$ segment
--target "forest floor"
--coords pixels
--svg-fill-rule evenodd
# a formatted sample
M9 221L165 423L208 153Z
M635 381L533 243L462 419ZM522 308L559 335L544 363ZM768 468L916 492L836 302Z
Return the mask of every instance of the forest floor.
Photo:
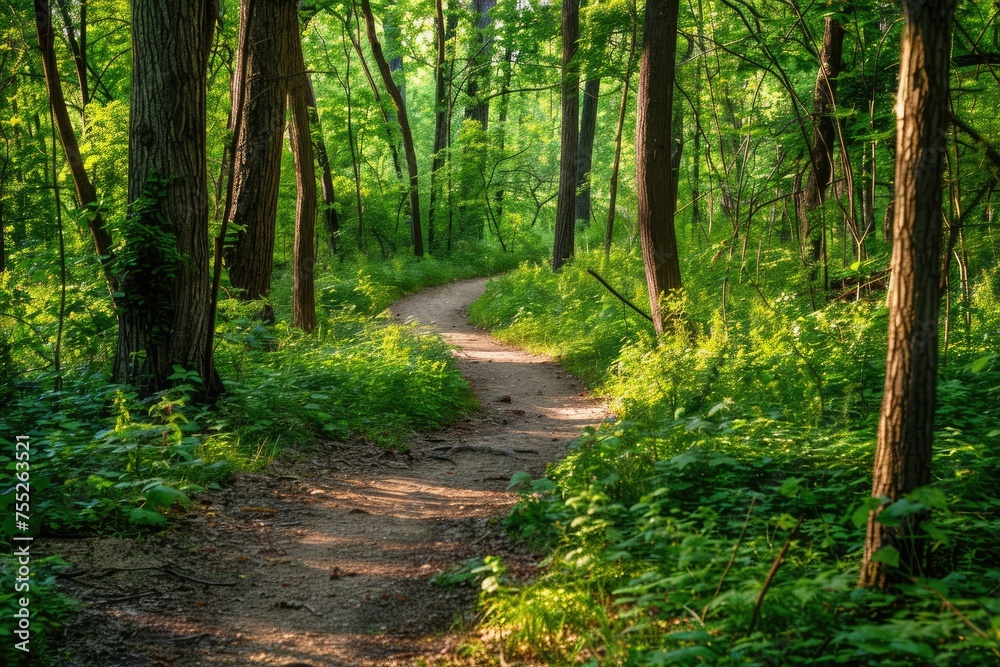
M585 395L582 385L549 360L500 344L466 321L466 307L482 293L486 280L476 279L423 290L393 305L394 321L416 320L423 329L439 332L452 347L459 367L481 402L480 410L455 426L416 436L408 453L386 450L364 442L323 442L306 452L288 450L260 474L242 474L225 490L197 495L191 508L166 531L141 540L104 538L44 541L44 552L61 554L74 568L61 578L64 588L85 602L67 635L64 656L56 664L84 666L245 665L386 667L434 663L451 655L475 612L476 586L447 587L431 578L471 558L499 554L515 578L531 575L539 557L508 541L499 522L517 498L505 490L513 473L523 470L540 477L548 462L558 459L583 428L608 416L603 404Z

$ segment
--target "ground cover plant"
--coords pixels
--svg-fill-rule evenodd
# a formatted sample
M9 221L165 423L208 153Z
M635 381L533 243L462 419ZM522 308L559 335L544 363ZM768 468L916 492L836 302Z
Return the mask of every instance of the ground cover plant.
M616 407L617 419L586 432L542 480L516 475L511 484L523 497L506 521L510 531L548 554L540 577L530 582L507 581L499 563L484 587L482 610L508 656L548 665L777 664L990 665L1000 648L1000 543L996 541L1000 504L994 483L1000 467L999 372L992 350L994 292L988 286L977 293L974 326L949 352L940 380L933 483L888 506L884 520L898 522L926 509L931 515L918 538L932 543L934 570L907 573L908 582L888 594L857 588L857 575L869 508L876 419L883 378L885 303L880 294L856 301L834 301L815 312L805 295L762 293L749 282L730 282L724 312L718 294L697 287L715 282L705 270L678 301L682 315L672 336L655 339L647 322L626 308L585 271L593 268L639 304L646 287L634 279L639 258L620 252L607 263L597 253L580 256L556 275L529 264L493 282L472 313L504 339L552 353L585 378ZM712 263L705 256L692 258L690 271ZM898 555L888 551L881 556L897 567Z
M221 301L216 360L227 390L214 404L198 399L200 376L177 366L172 389L141 399L131 387L108 383L106 362L113 318L100 306L68 319L62 336L73 344L58 390L51 366L32 371L31 365L51 358L50 343L58 323L48 314L58 293L33 283L8 284L10 298L3 310L16 338L8 339L4 360L4 416L0 424L6 479L14 480L13 442L18 434L31 437L32 533L37 536L134 535L167 525L171 513L183 512L193 493L220 488L237 472L259 470L287 449L303 451L360 436L386 447L406 448L413 432L433 429L460 418L476 406L468 386L455 369L449 348L436 336L418 332L413 326L391 322L384 308L407 292L493 268L488 261L471 268L467 262L401 259L383 264L349 263L327 274L320 288L321 311L317 333L308 336L287 324L288 309L279 304L285 282L279 275L273 300L278 317L275 323L260 321L261 302ZM52 586L54 573L66 564L36 561L32 600L47 611L32 622L37 652L49 654L50 639L74 609L74 602L58 595ZM13 533L15 488L11 482L0 497L8 535ZM70 288L81 301L101 287L79 283ZM5 590L0 602L5 614L15 610L17 595ZM17 561L5 555L2 566L7 574L17 571Z

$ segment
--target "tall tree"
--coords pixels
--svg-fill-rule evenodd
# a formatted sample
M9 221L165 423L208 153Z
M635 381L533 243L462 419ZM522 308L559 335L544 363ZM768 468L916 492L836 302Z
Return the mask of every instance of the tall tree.
M578 49L579 31L579 0L564 0L562 10L562 82L561 103L562 113L561 152L555 234L553 249L552 267L555 272L574 254L577 153L579 132L579 68L574 57Z
M822 259L823 231L816 214L822 203L833 173L833 159L836 125L836 88L842 65L842 54L845 29L834 15L825 17L823 38L819 59L819 65L813 93L813 130L810 148L810 165L808 170L806 186L800 197L801 239L807 247L809 260L815 265Z
M87 0L79 0L78 21L75 25L69 10L69 4L67 0L56 0L65 28L64 33L74 59L74 64L80 89L81 105L84 109L90 100L89 85L87 75Z
M314 89L310 78L307 73L308 95L308 109L312 142L312 147L318 164L321 170L321 190L323 201L323 216L331 251L336 252L338 248L339 232L339 220L335 205L335 193L331 166L323 131L318 112L318 107Z
M211 394L219 384L207 350L210 303L206 150L206 83L208 59L218 8L212 0L177 0L167 5L157 0L131 0L133 38L132 63L134 79L130 102L128 192L130 207L116 266L120 276L119 327L114 372L116 382L131 383L146 395L170 386L175 364L199 374Z
M361 7L366 23L366 30L371 49L385 86L396 108L403 140L409 178L409 196L411 219L411 231L414 253L419 258L424 255L419 203L418 172L413 138L404 101L401 91L393 79L389 65L384 55L377 35L375 20L369 0L361 0Z
M628 40L628 55L622 85L622 89L615 140L615 149L609 188L609 208L605 228L604 253L607 258L610 254L613 236L616 207L618 182L623 134L628 107L628 96L634 62L637 43L637 19L634 3L629 14L632 18L631 25L631 34Z
M237 135L234 169L231 185L232 209L230 221L238 230L235 244L227 254L230 280L241 298L252 300L267 297L271 282L288 85L287 63L291 57L290 35L298 39L296 0L241 0L240 7L241 28L232 98L234 131Z
M576 178L577 193L575 207L575 216L577 221L584 225L589 225L591 214L590 174L592 167L593 150L596 128L600 82L600 78L596 77L587 80L584 86L582 112L577 152L577 165Z
M489 86L489 77L492 61L491 46L493 41L490 32L492 21L490 13L498 0L471 0L471 9L474 35L471 46L467 87L468 104L465 109L465 118L479 123L483 130L488 129L489 117L489 100L479 97Z
M377 107L383 120L383 125L392 156L393 164L397 178L402 179L402 171L399 158L398 142L393 132L393 125L391 121L379 89L373 77L360 42L360 33L356 35L349 18L343 20L345 34L349 39L357 55L364 74L372 92ZM355 23L359 24L360 20L357 16L357 8L355 4L353 11ZM344 81L349 80L349 68L345 74ZM345 58L349 58L345 51Z
M289 136L295 164L295 176L297 192L295 229L293 255L293 324L307 332L312 332L316 325L314 289L314 274L316 255L314 238L317 209L317 194L314 159L310 128L310 117L311 87L305 67L297 21L293 24L291 36L292 46L288 63L289 86L288 94L291 119Z
M640 75L637 96L636 146L638 225L654 327L658 334L665 331L665 316L660 303L663 295L682 286L674 223L676 204L676 182L672 175L672 156L674 149L671 124L674 87L678 12L678 0L648 0L645 12L643 45L640 63Z
M955 0L903 0L905 23L902 35L897 105L893 237L886 374L874 468L872 495L885 505L930 482L937 377L942 189L941 177L943 160L946 151L949 93L949 60ZM929 554L926 540L917 534L922 516L907 516L897 528L880 521L881 506L869 514L860 585L885 589L894 584L894 576L887 564L886 549L895 548L903 573L915 575L925 571Z
M435 234L436 201L440 184L440 170L445 166L446 150L450 136L450 79L446 71L446 46L457 24L457 17L453 12L449 12L446 25L443 7L443 0L435 0L435 38L436 46L435 69L435 129L432 159L430 199L428 213L428 243L433 253L440 243Z
M109 287L113 293L117 291L117 280L112 271L112 239L101 213L95 189L87 174L63 93L54 46L54 36L51 19L51 9L48 0L35 0L34 4L37 36L42 57L46 85L55 124L74 182L78 205L88 212L88 223L96 252L101 262Z

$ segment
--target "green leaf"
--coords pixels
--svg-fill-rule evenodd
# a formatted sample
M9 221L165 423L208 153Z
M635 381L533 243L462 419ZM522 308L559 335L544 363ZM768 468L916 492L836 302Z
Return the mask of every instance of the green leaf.
M167 518L158 512L147 510L143 508L134 508L131 512L129 517L131 522L140 525L146 525L153 526L162 525L167 522Z
M159 484L145 491L144 496L147 502L147 505L156 509L168 509L175 501L185 506L190 505L190 500L183 492L165 485Z
M796 495L800 489L802 482L806 481L805 478L797 477L792 477L785 480L782 484L779 490L780 494L787 497L792 497Z
M507 487L507 491L512 490L521 486L530 484L532 480L532 477L528 472L520 471L513 474Z
M971 365L970 369L972 373L978 373L984 370L989 363L993 359L993 355L986 355L975 360Z
M898 568L900 560L900 555L898 550L892 546L884 546L878 550L873 554L872 559L875 562L882 562L894 568Z

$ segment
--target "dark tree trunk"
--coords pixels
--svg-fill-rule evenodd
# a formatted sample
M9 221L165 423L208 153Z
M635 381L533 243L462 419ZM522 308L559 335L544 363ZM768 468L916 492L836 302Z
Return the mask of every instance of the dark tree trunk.
M474 24L475 37L472 41L472 51L469 61L469 76L466 89L469 101L465 111L465 118L479 123L483 130L488 130L489 108L489 101L479 97L489 86L489 75L491 68L491 48L492 40L488 33L492 20L489 12L495 7L497 0L472 0L471 7Z
M590 173L592 168L592 162L597 116L600 79L596 78L587 80L584 87L581 121L577 152L577 169L576 173L577 189L575 212L576 220L585 226L589 225L591 217Z
M623 132L628 106L628 96L632 70L634 60L637 38L636 25L633 21L631 38L629 42L629 53L622 88L622 94L619 111L615 143L615 151L609 188L609 207L605 231L604 249L605 257L609 256L613 239L614 223L616 212L617 191Z
M676 201L676 184L672 174L673 138L671 134L672 108L675 77L675 58L678 14L678 0L647 0L637 102L637 136L636 140L638 225L654 327L658 334L665 331L665 317L661 305L663 295L681 287L681 279L674 224Z
M87 72L86 52L87 18L87 0L80 0L79 21L75 27L69 11L67 0L56 0L65 26L65 35L74 59L74 65L81 93L81 106L86 107L90 100Z
M323 202L323 216L330 246L332 252L337 253L339 234L339 220L335 205L335 194L331 167L321 123L318 114L316 96L310 79L307 73L308 97L308 109L313 150L317 161L322 171L321 178L321 187Z
M73 179L79 206L88 211L88 222L96 252L102 264L107 282L113 294L117 292L118 284L112 268L112 240L100 210L95 188L87 175L64 97L55 54L51 18L51 9L47 0L35 0L34 4L37 34L43 62L46 85L56 126Z
M435 96L434 100L435 116L435 131L433 149L430 198L428 213L428 243L432 253L436 251L440 243L436 237L435 223L436 217L436 207L440 182L440 170L445 166L446 150L450 133L449 115L448 110L450 99L449 89L450 85L446 71L446 45L457 24L457 18L453 13L448 16L447 26L444 21L443 0L435 0L435 33L436 47L435 70Z
M577 155L579 128L579 71L574 59L578 47L579 33L579 0L564 0L562 11L562 63L563 67L562 90L562 123L560 169L555 234L552 263L553 270L558 271L567 260L573 256L575 241L575 214Z
M206 82L208 57L218 8L211 0L177 0L168 5L157 0L133 0L131 5L133 36L133 83L130 108L128 194L131 209L123 231L124 249L116 265L120 277L119 328L114 371L115 381L134 384L144 396L169 387L175 366L199 373L209 394L219 387L207 350L210 316L208 228L208 191L206 161Z
M815 265L822 260L823 231L816 218L817 211L822 204L833 173L833 156L836 126L835 111L837 81L841 70L842 52L845 30L834 16L826 16L818 72L814 88L813 133L810 149L810 166L805 189L801 196L800 208L802 241L808 245L809 260Z
M314 243L317 208L317 194L313 151L310 130L310 97L311 90L303 59L297 21L292 29L293 40L289 62L289 75L290 141L295 164L295 177L297 190L295 231L293 255L293 324L308 333L314 332L316 325L314 289L315 247Z
M397 112L405 150L409 180L409 195L411 219L411 231L414 253L417 257L422 257L424 253L420 218L417 164L413 140L405 105L400 89L395 84L388 64L384 56L377 36L374 18L369 0L361 0L361 8L366 22L367 34L373 54L387 90L393 102Z
M364 74L372 91L375 102L383 119L383 124L393 161L394 171L400 180L403 176L400 162L397 143L392 130L393 125L390 121L389 115L384 104L380 91L372 75L359 40L354 34L348 22L345 22L345 30L357 55ZM355 9L355 18L357 21L357 14ZM349 77L349 72L344 76ZM345 49L345 57L347 56Z
M232 212L229 221L240 228L234 245L226 256L231 284L240 291L240 298L251 300L267 297L271 284L276 220L289 74L286 70L292 47L289 41L291 35L298 36L296 4L294 0L241 0L240 18L249 28L240 32L241 40L237 60L239 64L234 80L232 109L242 109L241 117L234 120L237 139L232 187ZM239 107L241 96L246 101Z
M405 106L406 86L404 65L402 55L400 20L400 14L394 3L390 3L387 7L382 18L382 22L385 50L388 54L389 69Z
M941 176L943 159L947 146L949 83L949 60L955 0L905 0L897 110L896 155L893 236L886 375L875 459L872 496L887 504L930 482L937 377L942 189ZM887 589L896 581L926 572L929 553L926 539L918 534L920 516L905 518L901 527L889 527L879 521L880 508L870 512L860 579L861 586ZM886 547L894 547L900 555L898 574L874 556Z
M5 191L7 182L10 160L10 141L4 128L0 128L0 138L2 138L4 143L4 157L0 171L0 275L6 271L6 263L5 210L4 204L6 193Z

